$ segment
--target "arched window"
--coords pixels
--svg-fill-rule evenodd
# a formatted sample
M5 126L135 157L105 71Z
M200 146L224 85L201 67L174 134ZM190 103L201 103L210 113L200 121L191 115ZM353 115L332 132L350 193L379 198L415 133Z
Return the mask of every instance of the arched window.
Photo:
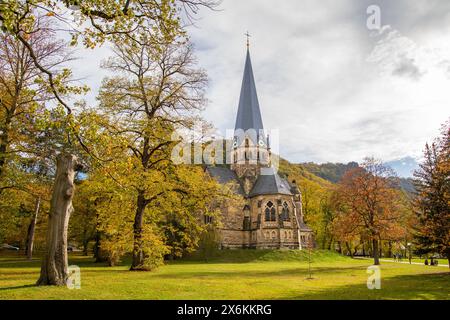
M284 201L282 209L281 217L283 221L289 221L290 219L289 211L289 207L286 201L285 203Z
M204 223L207 224L212 224L213 220L214 219L210 216L206 215L204 217Z
M266 204L265 211L265 221L276 221L276 210L274 204L270 201Z

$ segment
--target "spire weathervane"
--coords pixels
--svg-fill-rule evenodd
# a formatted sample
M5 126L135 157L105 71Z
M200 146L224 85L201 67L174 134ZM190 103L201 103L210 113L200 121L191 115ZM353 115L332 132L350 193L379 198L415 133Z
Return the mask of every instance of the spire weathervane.
M249 49L250 44L249 40L251 36L248 31L244 34L247 38L247 49Z

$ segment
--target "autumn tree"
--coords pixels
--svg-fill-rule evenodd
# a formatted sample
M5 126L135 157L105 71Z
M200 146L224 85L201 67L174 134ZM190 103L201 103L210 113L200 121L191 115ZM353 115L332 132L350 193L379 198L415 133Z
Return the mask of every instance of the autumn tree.
M174 168L171 158L171 151L176 142L172 141L172 135L177 128L192 126L195 114L204 106L204 89L206 82L206 76L204 72L195 68L195 62L191 47L182 36L167 40L162 37L148 37L142 45L128 44L124 41L117 41L114 46L114 56L105 63L104 67L120 75L104 80L99 96L101 110L108 123L107 129L118 141L122 141L132 156L129 161L133 168L128 178L133 185L136 196L136 209L134 221L134 238L132 270L146 269L143 239L144 215L146 209L168 192L178 192L183 193L187 192L176 183L179 168Z
M67 135L69 143L76 142L86 153L95 156L81 136L73 108L65 97L74 91L62 79L71 75L70 69L65 69L61 72L54 72L38 61L36 53L29 40L31 35L35 32L34 23L39 15L43 14L51 18L52 26L56 28L61 22L65 24L66 30L72 37L71 45L76 45L81 37L83 44L87 47L94 48L119 35L128 43L139 43L142 39L134 36L159 31L167 38L172 38L177 35L184 33L183 26L179 17L181 8L189 16L195 14L200 6L213 6L214 2L207 0L148 1L132 0L83 1L73 0L50 1L44 0L29 0L23 1L7 0L0 3L0 20L2 31L12 35L25 46L32 59L35 66L44 76L48 91L53 95L58 105L64 108L67 114L66 120L69 130ZM56 216L62 214L65 220L58 225L49 225L49 229L54 230L55 234L49 234L49 240L59 235L65 237L68 232L60 229L67 227L71 209L71 200L74 192L73 181L69 181L56 177L54 182L65 183L65 186L55 184L53 191L53 205L60 205L59 209L52 206L50 217L52 222L60 222ZM47 254L45 261L51 265L42 265L42 275L39 284L64 284L67 277L67 261L65 252L67 239L63 238L56 254L51 249ZM63 167L55 171L73 178L73 171L77 168L68 168L69 165L77 166L77 159L73 153L68 152L59 156L58 163ZM57 273L53 270L47 273L50 277L44 276L45 268L51 268L52 265L63 265ZM67 16L67 9L73 10L72 18ZM33 113L27 115L33 118Z
M415 239L418 247L417 250L420 254L432 252L439 253L446 257L450 261L450 121L443 126L441 137L437 139L431 146L427 144L424 153L424 159L419 168L415 173L415 184L417 191L415 202L415 211L417 215L418 222L415 228Z
M391 179L393 172L379 161L372 158L366 158L362 166L351 170L346 173L337 187L335 193L335 208L337 215L334 223L335 235L342 238L347 241L355 236L363 234L372 241L372 251L375 265L379 265L379 240L387 234L395 233L398 227L398 223L400 220L403 204L401 198Z
M20 174L17 170L13 173L8 172L23 164L29 166L33 162L35 166L38 160L44 158L43 150L38 147L37 139L44 133L42 125L45 121L46 106L54 98L50 94L40 71L33 63L33 59L26 47L12 35L5 33L0 33L0 89L1 95L0 108L0 192L6 188L23 188L24 183L20 181ZM64 64L72 59L67 51L65 43L56 39L54 30L50 29L45 18L40 17L33 25L35 31L29 37L29 44L34 50L35 59L43 66L54 72L61 69ZM70 80L66 77L58 79L66 83Z
M47 84L40 69L34 64L34 60L38 61L40 65L55 73L61 72L57 79L70 87L70 75L63 70L63 65L72 59L64 42L56 39L56 32L50 28L49 23L46 17L39 16L29 25L33 32L27 37L29 46L33 49L33 56L26 46L10 33L0 33L0 89L1 94L0 105L0 189L1 202L4 197L11 197L11 194L1 194L4 190L9 189L18 194L34 197L32 212L26 236L25 253L30 260L32 255L36 225L40 209L43 205L42 201L48 201L48 186L50 182L51 168L53 164L49 159L48 149L55 145L51 140L55 138L59 141L58 135L47 130L53 119L47 116L56 112L48 110L48 105L52 103L54 97L49 93ZM45 142L42 141L45 136Z

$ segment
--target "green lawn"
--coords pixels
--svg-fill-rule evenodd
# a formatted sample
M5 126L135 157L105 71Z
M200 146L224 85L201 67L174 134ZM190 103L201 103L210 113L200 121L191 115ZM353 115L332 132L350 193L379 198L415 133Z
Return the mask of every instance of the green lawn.
M421 258L417 257L413 257L411 261L415 263L419 263L424 264L425 258L426 257ZM448 263L449 263L447 259L437 259L440 265L448 265ZM403 257L401 261L402 262L409 262L409 261L408 257ZM393 258L386 258L384 257L380 259L387 260L395 261L394 260ZM428 262L430 262L430 260L428 257Z
M39 260L34 260L30 262L17 255L0 256L0 299L450 299L450 273L447 268L393 263L385 263L381 266L382 286L381 290L368 290L366 286L367 276L366 269L372 262L365 260L354 260L331 253L322 251L313 252L312 259L313 280L308 280L308 253L296 251L264 251L242 250L222 252L207 262L199 261L200 257L193 257L188 260L169 263L153 272L129 272L126 262L121 266L110 268L102 264L95 264L91 258L71 255L70 263L81 267L81 290L70 290L64 287L39 287L33 286L39 275Z

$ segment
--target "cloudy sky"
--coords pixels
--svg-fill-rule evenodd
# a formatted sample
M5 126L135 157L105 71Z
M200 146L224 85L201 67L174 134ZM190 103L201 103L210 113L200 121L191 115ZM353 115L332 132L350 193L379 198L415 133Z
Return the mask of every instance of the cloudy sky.
M360 161L366 156L373 156L388 161L411 157L420 157L424 144L438 135L440 126L450 115L450 0L391 1L339 0L286 0L275 2L271 0L224 0L219 11L201 10L196 26L188 30L195 45L200 66L208 71L210 82L208 92L209 105L203 116L221 130L234 127L245 56L245 31L251 34L251 56L265 128L280 130L280 151L283 157L293 162L337 162ZM94 57L87 55L79 61L79 76L84 76L95 92L103 76L95 66L108 51L105 47L102 52ZM367 29L367 7L374 4L381 8L381 29L377 31Z

